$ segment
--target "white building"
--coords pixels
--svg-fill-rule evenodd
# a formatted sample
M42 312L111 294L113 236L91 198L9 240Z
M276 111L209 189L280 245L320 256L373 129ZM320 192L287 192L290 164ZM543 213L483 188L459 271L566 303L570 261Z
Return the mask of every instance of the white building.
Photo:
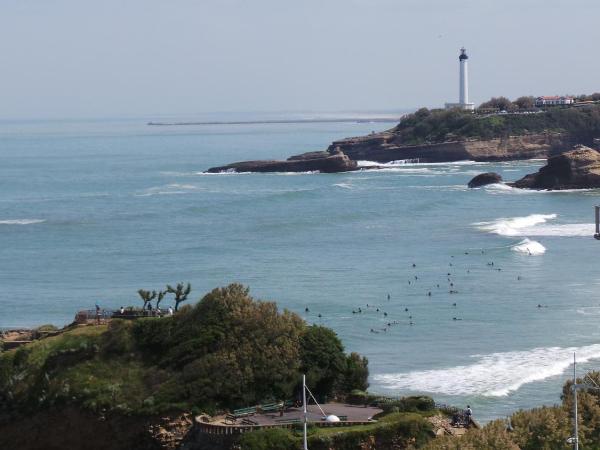
M466 54L466 50L464 47L460 49L459 62L460 67L459 78L459 103L446 103L445 106L447 109L458 108L468 110L474 110L475 106L474 103L469 103L468 94L468 55Z
M574 104L574 98L566 96L541 96L536 98L535 106L542 106L566 105Z

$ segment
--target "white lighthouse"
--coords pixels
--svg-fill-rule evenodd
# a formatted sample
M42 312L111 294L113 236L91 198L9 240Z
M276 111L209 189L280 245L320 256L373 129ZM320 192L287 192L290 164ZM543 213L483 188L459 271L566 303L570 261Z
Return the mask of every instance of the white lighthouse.
M460 67L459 78L459 103L446 103L446 109L458 108L468 110L474 110L474 103L469 103L468 96L468 56L464 47L460 48L459 63Z

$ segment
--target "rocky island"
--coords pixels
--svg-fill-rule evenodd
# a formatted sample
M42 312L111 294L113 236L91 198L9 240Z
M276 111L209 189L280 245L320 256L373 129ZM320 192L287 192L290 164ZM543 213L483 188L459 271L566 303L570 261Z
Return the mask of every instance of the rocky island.
M497 173L493 172L486 172L488 173L483 173L476 176L468 182L468 188L474 188L481 187L486 185L500 183L503 181L502 176Z
M307 153L291 157L284 161L248 161L210 168L207 172L240 172L317 171L330 173L356 170L358 161L365 160L383 163L400 160L417 160L423 163L448 162L467 160L485 162L548 158L567 151L577 144L592 146L595 138L600 137L600 105L594 103L576 107L550 108L546 110L474 113L457 109L447 110L431 110L424 108L403 117L399 124L389 130L364 136L343 139L332 143L325 151Z
M248 172L307 172L318 171L324 173L331 173L352 171L358 169L357 163L340 151L335 150L333 151L310 152L293 156L285 160L269 160L249 161L234 163L225 166L215 167L208 170L207 173Z
M515 182L511 185L518 188L559 190L568 189L583 189L600 188L600 153L593 149L582 145L578 145L573 149L562 154L548 158L547 165L543 167L536 173L530 174Z

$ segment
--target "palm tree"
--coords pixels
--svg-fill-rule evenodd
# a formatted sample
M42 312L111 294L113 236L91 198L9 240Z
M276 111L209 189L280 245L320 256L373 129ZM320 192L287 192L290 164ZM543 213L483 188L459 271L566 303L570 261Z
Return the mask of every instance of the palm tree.
M178 305L182 302L186 300L188 296L191 291L191 285L189 282L185 288L183 283L178 283L174 289L171 285L166 285L167 291L165 292L171 293L175 295L175 311L179 310L178 309Z
M156 309L159 309L160 302L164 299L165 295L169 292L165 290L166 291L159 291L158 293L158 297L156 303Z
M143 307L144 312L146 309L147 304L153 300L156 296L157 295L156 291L150 291L142 289L140 289L137 291L143 302L144 302Z

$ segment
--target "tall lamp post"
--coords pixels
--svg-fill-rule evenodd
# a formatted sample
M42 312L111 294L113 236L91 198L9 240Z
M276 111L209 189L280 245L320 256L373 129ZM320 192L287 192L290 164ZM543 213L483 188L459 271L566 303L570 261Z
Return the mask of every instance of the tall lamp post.
M307 443L307 414L306 391L306 377L304 373L303 375L302 382L303 386L302 390L303 402L303 448L304 450L308 450Z
M577 390L580 389L593 390L600 391L600 387L589 377L587 377L594 385L583 383L577 384L576 379L576 356L574 352L573 359L573 401L574 399L573 418L574 422L573 429L574 432L572 437L570 437L566 442L573 445L573 450L579 450L578 429L578 413L577 394Z

